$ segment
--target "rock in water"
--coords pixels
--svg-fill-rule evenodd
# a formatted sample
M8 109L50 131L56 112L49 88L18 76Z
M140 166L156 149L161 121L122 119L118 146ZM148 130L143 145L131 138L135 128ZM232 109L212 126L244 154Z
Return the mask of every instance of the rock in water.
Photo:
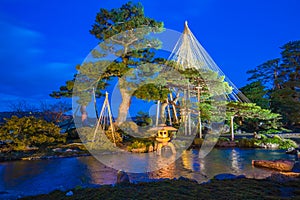
M154 151L154 147L151 145L150 144L148 151L149 152L153 152Z
M284 171L287 172L292 171L294 164L294 162L289 160L276 160L272 161L268 160L252 160L252 165L256 167L260 167L272 169L280 171Z
M215 180L228 180L239 179L246 178L246 176L244 175L237 175L225 173L223 174L219 174L215 176L214 177Z
M70 191L66 193L66 196L73 196L73 192L71 191Z
M119 170L117 174L117 184L126 184L130 183L129 177L127 173L120 170Z

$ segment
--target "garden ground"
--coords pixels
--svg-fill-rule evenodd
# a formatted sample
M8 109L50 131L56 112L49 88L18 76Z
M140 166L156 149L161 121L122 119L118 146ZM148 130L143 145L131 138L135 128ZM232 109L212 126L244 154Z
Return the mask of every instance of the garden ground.
M176 180L161 180L163 181L145 183L116 185L105 185L98 188L76 188L72 190L73 195L69 196L65 194L69 191L54 191L48 194L45 194L32 197L26 197L22 200L39 199L41 200L46 199L53 199L57 200L68 199L249 199L300 199L300 180L298 179L282 182L271 180L262 180L248 179L244 178L231 180L216 180L214 179L207 183L203 184L199 184L195 181L184 179Z

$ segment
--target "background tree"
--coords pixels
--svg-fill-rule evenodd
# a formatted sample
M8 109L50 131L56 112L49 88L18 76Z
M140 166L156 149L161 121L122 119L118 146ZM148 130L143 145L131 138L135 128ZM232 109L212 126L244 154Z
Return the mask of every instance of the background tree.
M142 126L150 126L148 125L152 126L152 119L149 115L149 114L142 111L140 111L137 113L136 120L137 125Z
M55 103L51 104L42 101L40 102L39 111L42 118L49 122L54 122L52 123L58 124L63 121L67 118L69 118L69 116L63 115L67 112L73 109L72 108L72 107L68 102L64 101L59 101Z
M256 68L247 72L251 74L249 80L255 82L259 81L269 91L268 95L270 108L273 111L281 114L285 125L287 127L294 129L300 124L300 112L299 114L300 106L300 52L300 41L293 41L286 44L281 47L281 58L276 59L268 61L265 63L256 67ZM253 86L258 86L253 83L252 82Z
M266 86L270 89L277 89L281 88L281 82L278 77L280 73L280 60L279 58L275 58L277 59L270 60L256 67L255 69L247 71L248 74L252 74L251 75L248 79L250 81L259 82Z
M239 126L242 126L244 121L248 122L248 127L250 126L250 130L259 132L263 133L270 132L279 132L287 130L283 128L282 129L282 125L280 121L281 117L280 114L273 113L269 110L267 109L263 109L259 106L253 103L230 102L227 105L227 114L228 122L230 119L231 123L231 129L232 139L234 139L233 120L235 120ZM252 123L252 128L249 124L251 121Z
M38 108L35 106L31 104L24 100L19 100L21 101L15 101L10 103L9 105L10 111L14 112L15 113L20 116L24 116L25 113L34 112L38 111Z
M222 121L222 117L220 114L220 108L226 106L227 96L232 93L232 89L226 81L224 81L225 77L223 76L219 76L218 73L210 70L203 70L187 69L181 72L183 75L189 79L189 83L194 87L199 87L199 92L197 88L191 92L194 97L200 97L200 101L195 105L197 106L196 110L200 109L201 117L202 121L210 122L211 121Z
M271 94L271 100L272 108L274 111L282 114L286 123L291 126L295 125L300 123L300 111L299 113L300 107L300 41L293 41L295 42L290 42L281 47L282 50L281 55L282 56L281 63L280 73L279 75L281 83L281 88L274 90Z
M249 100L262 108L266 109L270 108L269 101L268 91L264 85L259 81L255 81L257 82L253 82L241 88L240 89L240 90Z

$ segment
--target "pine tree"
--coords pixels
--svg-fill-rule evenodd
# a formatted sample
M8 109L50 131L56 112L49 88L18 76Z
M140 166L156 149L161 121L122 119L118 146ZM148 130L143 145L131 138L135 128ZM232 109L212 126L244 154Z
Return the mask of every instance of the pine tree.
M266 88L260 81L255 81L257 82L253 82L241 88L240 89L241 92L252 102L256 104L262 108L267 109L270 107L269 104L268 90Z
M273 111L281 114L283 118L283 121L288 128L296 127L300 122L300 112L299 114L300 106L300 41L294 41L286 44L282 46L281 58L276 59L268 61L264 64L260 65L253 70L247 71L252 75L248 80L256 82L261 82L264 87L268 89L269 102L270 108ZM249 98L253 97L258 98L264 92L260 89L260 95L252 93L253 92L257 92L259 88L254 88L257 86L254 82L247 88L251 94ZM255 99L263 103L263 99ZM251 90L249 87L253 87Z
M51 95L55 97L65 96L69 97L72 94L79 97L78 103L81 105L81 112L86 114L85 107L91 100L91 94L92 89L96 90L96 97L102 96L100 90L106 87L105 80L118 79L119 87L122 99L119 109L117 123L120 124L126 120L127 114L131 101L132 94L136 85L133 81L127 81L133 76L132 71L138 66L148 63L153 63L155 59L153 49L159 48L161 44L158 40L152 39L145 37L151 32L161 32L163 29L163 23L145 16L143 7L140 3L134 4L130 2L118 8L110 10L102 9L97 13L95 21L90 32L94 36L99 40L99 44L98 48L92 51L92 59L77 67L79 74L76 78L76 87L74 87L74 79L67 82L66 86L61 87L59 92L55 92ZM110 59L113 55L116 59L112 61ZM90 87L96 84L97 88Z

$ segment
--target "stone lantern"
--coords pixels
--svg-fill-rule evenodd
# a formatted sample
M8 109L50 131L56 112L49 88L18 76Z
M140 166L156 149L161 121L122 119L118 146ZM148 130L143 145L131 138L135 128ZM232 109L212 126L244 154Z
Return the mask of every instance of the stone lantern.
M171 138L169 132L172 131L177 131L177 129L173 127L164 125L159 125L159 126L152 129L153 130L157 130L156 140L158 144L157 145L157 154L160 155L161 155L161 149L166 146L169 146L171 149L173 154L177 152L176 151L175 147L171 141L170 142Z

